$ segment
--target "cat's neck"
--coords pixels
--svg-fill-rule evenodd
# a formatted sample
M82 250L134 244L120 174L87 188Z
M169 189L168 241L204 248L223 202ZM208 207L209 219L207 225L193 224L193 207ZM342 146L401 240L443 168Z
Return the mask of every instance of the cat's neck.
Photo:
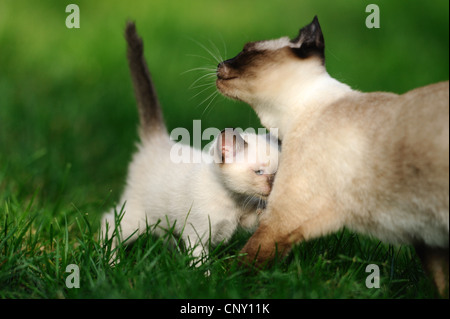
M325 70L323 73L311 79L304 79L300 78L291 82L296 84L293 84L286 88L274 99L270 101L256 101L251 104L260 118L263 125L268 128L278 128L278 136L281 140L293 123L298 124L298 119L302 119L306 120L321 112L325 108L334 102L343 97L354 92L349 86L334 79Z

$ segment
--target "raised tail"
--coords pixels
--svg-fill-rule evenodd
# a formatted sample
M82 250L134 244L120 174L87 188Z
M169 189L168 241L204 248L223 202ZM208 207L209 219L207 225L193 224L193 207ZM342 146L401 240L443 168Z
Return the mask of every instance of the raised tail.
M157 97L156 91L149 72L148 67L143 54L143 43L142 39L137 33L135 23L129 21L126 26L125 33L125 37L128 44L127 49L127 56L136 99L138 107L140 122L139 133L142 141L146 140L151 137L156 133L167 133L159 101Z

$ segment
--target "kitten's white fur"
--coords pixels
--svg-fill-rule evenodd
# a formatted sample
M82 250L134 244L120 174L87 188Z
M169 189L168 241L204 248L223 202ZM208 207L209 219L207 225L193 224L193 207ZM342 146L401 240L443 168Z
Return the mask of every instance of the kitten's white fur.
M233 235L239 224L245 229L252 230L256 227L258 220L257 205L264 199L258 195L270 192L264 176L255 175L255 170L264 170L264 174L275 174L278 162L278 145L268 142L265 135L245 134L244 139L248 142L249 153L253 152L251 148L270 146L269 156L263 158L259 158L253 163L249 162L225 164L217 164L211 160L200 163L174 163L170 157L170 150L174 143L168 136L159 136L140 144L138 150L129 166L126 188L116 208L105 215L102 223L104 232L108 223L108 239L114 236L115 216L125 203L124 214L120 222L121 238L131 242L150 227L155 235L164 236L167 230L173 230L174 234L180 235L187 246L192 249L193 256L199 258L206 255L210 244L215 245L226 241ZM207 159L212 154L209 149L207 154L200 154L202 159ZM191 152L202 152L184 145ZM217 139L212 148L217 147Z
M253 229L258 222L258 215L265 206L265 201L270 192L278 164L278 140L267 135L259 135L227 129L221 132L216 138L210 149L205 154L187 145L177 145L177 150L191 155L191 163L178 163L171 158L171 151L176 143L170 139L165 127L159 101L143 53L143 42L137 33L134 23L128 22L124 33L128 43L128 60L140 117L140 125L139 129L141 142L129 168L126 188L116 208L105 214L102 219L101 232L104 241L111 239L113 249L117 244L119 238L127 243L134 241L139 235L148 230L152 230L155 235L164 236L169 229L170 234L180 236L195 258L193 264L207 254L210 244L215 245L221 242L226 242L233 234L239 224L246 229ZM192 159L202 159L200 163Z

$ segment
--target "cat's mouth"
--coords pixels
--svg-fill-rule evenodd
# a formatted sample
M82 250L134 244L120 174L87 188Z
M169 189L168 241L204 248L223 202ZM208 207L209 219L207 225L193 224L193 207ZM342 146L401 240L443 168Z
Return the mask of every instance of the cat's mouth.
M218 80L223 81L227 81L232 80L237 78L237 76L229 77L223 77L218 75L218 77L217 75Z
M239 77L233 69L226 65L226 62L222 62L217 66L216 77L217 75L216 84L217 88L223 95L236 100L241 100L236 91L236 84L233 80L239 79Z
M220 81L227 81L232 80L237 78L238 77L234 74L232 74L232 72L230 68L224 63L226 62L222 62L218 64L217 71L216 70L217 79Z

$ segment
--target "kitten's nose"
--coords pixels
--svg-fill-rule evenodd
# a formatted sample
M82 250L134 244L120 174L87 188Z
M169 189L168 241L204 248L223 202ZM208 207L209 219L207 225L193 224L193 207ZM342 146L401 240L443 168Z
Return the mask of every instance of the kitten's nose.
M275 174L271 174L267 176L267 182L270 188L270 190L271 190L273 186L273 182L275 177Z

